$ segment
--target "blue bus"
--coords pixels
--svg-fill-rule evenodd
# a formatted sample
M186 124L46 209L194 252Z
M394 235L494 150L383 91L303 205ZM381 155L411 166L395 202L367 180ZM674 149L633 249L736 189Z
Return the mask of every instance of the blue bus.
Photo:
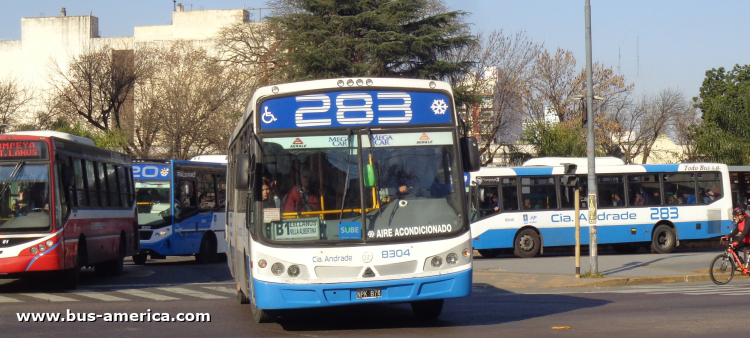
M463 177L463 172L480 169L476 139L461 136L451 88L446 82L413 79L353 78L320 80L275 85L258 89L232 135L229 151L227 226L229 244L228 263L236 282L240 303L251 303L253 318L256 322L272 321L277 310L373 303L410 303L415 315L421 318L434 318L440 315L445 298L469 296L472 285L472 248Z
M207 162L196 159L190 161L180 160L147 160L135 159L132 166L135 185L138 222L140 230L140 252L133 257L134 264L144 265L149 255L151 259L163 259L167 256L194 256L198 262L213 262L218 259L218 255L226 252L227 245L225 237L226 171L226 163ZM220 157L211 160L221 161Z

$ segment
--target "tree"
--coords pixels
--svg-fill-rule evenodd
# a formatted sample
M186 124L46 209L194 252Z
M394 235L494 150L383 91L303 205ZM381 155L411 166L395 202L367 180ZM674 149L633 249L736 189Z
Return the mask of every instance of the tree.
M536 156L543 157L585 157L587 153L587 147L585 135L583 129L571 122L553 123L538 120L536 121L528 122L523 135L524 141L532 145L536 153Z
M699 97L693 99L696 107L700 109L702 116L702 124L694 129L694 139L697 156L705 160L737 165L750 164L750 150L745 145L750 135L750 65L736 65L733 69L728 71L723 68L709 70L700 88Z
M467 135L478 137L480 154L484 165L491 163L498 152L508 156L513 143L522 135L514 130L521 122L523 89L531 74L531 67L541 51L541 45L532 42L523 31L510 35L504 35L502 31L493 31L485 37L481 33L477 37L478 43L456 50L451 56L453 60L474 60L471 71L452 76L450 80L457 94L462 93L466 98L457 101L463 103L456 106L466 123Z
M0 132L6 131L7 127L22 122L18 117L21 111L32 101L33 95L33 91L29 88L20 83L18 79L12 78L8 78L0 81Z
M136 95L138 109L136 113L134 151L140 157L157 156L179 159L187 159L196 155L208 153L224 153L236 121L242 113L249 98L249 76L236 66L221 63L207 56L207 51L187 42L176 42L170 46L155 50L149 57L156 71L139 85Z
M468 71L472 63L466 60L452 61L445 59L452 51L474 43L473 37L466 33L466 26L460 19L467 14L461 11L439 12L433 1L423 0L279 0L276 5L286 9L285 14L267 19L273 27L275 39L289 62L282 69L291 80L314 79L357 76L422 78L427 79L446 79L452 75Z
M55 62L52 66L52 72L50 80L59 109L72 121L84 121L87 125L106 133L112 131L119 133L124 133L123 129L128 130L129 115L132 108L132 94L138 80L151 71L132 50L115 50L107 45L100 48L92 47L81 54L73 57L69 64L64 68ZM121 145L126 147L128 143Z

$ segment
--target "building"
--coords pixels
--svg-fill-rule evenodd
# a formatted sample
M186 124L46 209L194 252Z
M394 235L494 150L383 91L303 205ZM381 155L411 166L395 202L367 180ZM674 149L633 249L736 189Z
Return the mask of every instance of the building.
M26 18L21 18L21 41L0 41L0 76L0 80L10 78L18 79L24 85L33 89L38 100L32 106L43 105L42 98L51 88L49 81L53 67L57 64L61 70L66 71L70 60L86 51L108 46L116 51L137 51L138 44L164 44L180 40L192 41L210 52L213 48L213 39L222 27L239 22L250 22L250 9L210 10L185 11L182 5L178 4L172 15L172 23L168 25L135 27L133 37L116 37L102 38L99 34L99 19L93 15L69 16L63 7L59 16ZM27 111L24 116L19 116L18 120L29 123L33 116Z

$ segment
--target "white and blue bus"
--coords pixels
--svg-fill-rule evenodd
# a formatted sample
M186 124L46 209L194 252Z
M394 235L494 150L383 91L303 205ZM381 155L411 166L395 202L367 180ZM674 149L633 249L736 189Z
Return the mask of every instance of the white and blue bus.
M210 157L213 162L206 162L210 159L195 158L190 161L180 160L146 160L134 159L132 168L135 184L140 241L140 252L132 257L135 264L145 264L149 255L151 259L163 259L167 256L189 256L194 255L199 262L215 262L218 258L218 254L225 253L227 248L225 233L226 175L226 155Z
M450 86L444 82L410 79L354 78L321 80L276 85L258 89L233 134L229 150L229 185L227 228L229 247L228 264L236 280L240 302L251 304L254 319L259 322L273 320L274 310L383 302L410 302L416 316L426 318L439 317L444 299L470 295L472 276L472 252L463 171L479 170L476 139L459 137L458 122Z
M597 200L597 244L610 244L620 253L634 252L644 246L657 253L670 253L681 241L707 239L729 234L732 222L732 202L729 173L725 164L704 163L625 165L618 159L602 158L596 160ZM473 245L483 257L495 257L505 250L512 250L518 257L532 257L542 252L544 247L570 246L575 244L574 223L574 188L562 185L563 163L576 164L580 189L580 205L581 245L589 243L587 189L587 160L583 158L539 158L530 160L521 167L484 168L471 174L472 226Z

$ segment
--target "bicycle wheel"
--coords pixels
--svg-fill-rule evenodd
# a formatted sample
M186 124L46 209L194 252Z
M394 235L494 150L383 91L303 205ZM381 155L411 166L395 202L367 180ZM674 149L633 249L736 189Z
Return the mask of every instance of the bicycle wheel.
M731 257L726 253L722 253L714 258L712 262L709 270L710 276L712 280L715 284L720 285L726 284L731 281L734 275L735 271L735 264Z

